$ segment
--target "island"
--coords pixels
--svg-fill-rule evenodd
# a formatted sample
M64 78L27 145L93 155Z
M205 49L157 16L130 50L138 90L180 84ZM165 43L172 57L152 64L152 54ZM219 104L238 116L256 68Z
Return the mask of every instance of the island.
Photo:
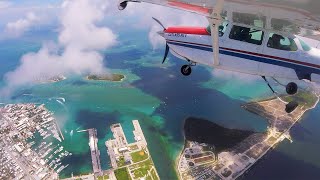
M122 81L125 77L125 76L121 74L117 74L116 73L112 74L98 75L89 75L85 78L88 80L92 80L107 81L116 81L114 82Z
M36 83L40 83L40 84L44 83L42 84L49 83L54 83L62 81L66 79L67 78L63 75L54 75L56 76L46 77L48 76L43 76L38 78L34 80Z
M292 141L289 132L296 122L299 121L305 112L315 107L319 101L319 95L314 92L302 91L293 96L282 96L281 100L277 98L271 98L259 101L246 103L241 107L251 112L263 117L268 121L269 125L265 132L255 132L231 129L227 129L207 120L192 117L187 119L184 126L185 140L185 145L177 160L176 167L180 179L226 179L224 180L236 179L241 176L270 150L286 138ZM295 101L299 105L290 113L285 112L286 104L282 100L289 102Z

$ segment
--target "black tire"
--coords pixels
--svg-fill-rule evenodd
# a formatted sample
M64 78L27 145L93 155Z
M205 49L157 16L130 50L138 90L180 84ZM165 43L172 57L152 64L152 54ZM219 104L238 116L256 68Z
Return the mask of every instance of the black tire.
M183 65L181 68L181 73L185 76L189 76L191 74L192 70L190 66L188 65Z
M298 90L298 87L296 83L292 82L291 82L287 84L286 87L286 92L290 95L296 94Z

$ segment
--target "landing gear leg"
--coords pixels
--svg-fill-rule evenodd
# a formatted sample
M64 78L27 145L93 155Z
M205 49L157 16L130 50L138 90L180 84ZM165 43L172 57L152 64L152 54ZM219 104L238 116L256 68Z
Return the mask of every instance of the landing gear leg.
M281 83L277 80L274 78L272 79L280 85L285 87L286 88L286 92L290 95L293 95L297 93L298 89L298 85L296 83L292 82L291 82L286 85L285 85Z
M285 104L286 104L285 110L287 113L291 113L292 112L297 108L299 104L295 101L287 102L281 99L271 86L269 82L266 78L265 76L261 76L267 84L268 85L270 89L273 93L279 100ZM291 93L295 91L296 92L292 94L296 94L297 86L296 86L294 87L294 84L297 85L295 83L290 85L290 88L289 87L290 93ZM286 89L286 90L289 95L288 89L287 91L287 87ZM293 89L290 89L291 87ZM290 83L287 85L288 86ZM296 90L295 88L296 87Z

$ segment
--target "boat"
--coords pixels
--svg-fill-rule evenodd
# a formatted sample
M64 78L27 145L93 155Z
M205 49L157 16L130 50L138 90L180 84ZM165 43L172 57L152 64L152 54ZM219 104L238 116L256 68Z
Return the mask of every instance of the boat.
M57 171L57 173L59 173L63 170L69 166L69 165L68 163L65 167L64 165L60 167Z

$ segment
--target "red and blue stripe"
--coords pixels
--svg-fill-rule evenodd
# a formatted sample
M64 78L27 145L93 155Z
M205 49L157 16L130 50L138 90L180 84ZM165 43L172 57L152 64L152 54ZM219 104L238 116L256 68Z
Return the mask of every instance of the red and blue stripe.
M252 52L235 49L231 48L221 47L219 49L219 53L225 55L241 58L254 61L259 62L275 65L289 68L302 72L309 73L313 73L320 74L320 65L316 64L289 59L275 56L268 55ZM167 40L168 44L170 44L189 48L201 50L210 52L214 52L211 45L187 42L172 40Z

